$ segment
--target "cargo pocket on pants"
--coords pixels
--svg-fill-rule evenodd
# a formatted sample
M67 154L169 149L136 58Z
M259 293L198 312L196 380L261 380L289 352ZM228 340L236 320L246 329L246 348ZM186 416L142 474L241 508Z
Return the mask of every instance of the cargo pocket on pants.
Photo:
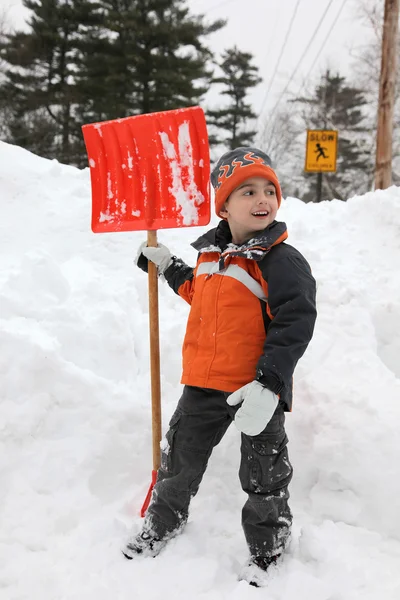
M172 474L173 470L173 452L175 440L176 433L178 429L180 419L182 415L181 411L178 408L173 415L171 419L169 424L169 428L165 436L161 442L161 469L167 473Z
M268 494L287 485L291 479L292 469L288 458L287 445L288 439L284 431L280 435L273 434L265 435L247 440L247 460L242 460L241 471L242 486L245 485L244 490L251 493L260 494ZM247 473L243 472L248 469Z

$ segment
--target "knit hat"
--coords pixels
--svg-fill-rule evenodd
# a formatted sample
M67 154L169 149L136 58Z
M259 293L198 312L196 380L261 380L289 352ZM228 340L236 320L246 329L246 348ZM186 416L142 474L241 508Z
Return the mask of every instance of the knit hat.
M269 180L275 187L279 207L281 203L281 188L276 174L271 165L271 160L268 155L256 148L252 147L239 147L224 154L217 163L211 174L211 182L215 191L215 209L218 216L230 194L245 180L252 177L262 177Z

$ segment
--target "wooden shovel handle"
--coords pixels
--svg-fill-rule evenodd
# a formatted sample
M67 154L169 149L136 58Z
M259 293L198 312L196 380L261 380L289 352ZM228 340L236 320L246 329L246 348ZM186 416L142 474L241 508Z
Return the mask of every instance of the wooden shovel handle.
M161 419L161 396L160 373L159 325L158 296L158 279L157 266L149 260L148 268L149 315L150 351L151 387L152 419L153 464L153 470L157 471L160 466ZM147 231L147 246L157 247L157 231Z

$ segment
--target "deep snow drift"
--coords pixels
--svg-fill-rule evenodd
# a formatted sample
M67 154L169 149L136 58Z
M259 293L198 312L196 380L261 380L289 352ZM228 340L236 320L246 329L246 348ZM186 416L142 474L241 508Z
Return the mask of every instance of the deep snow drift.
M146 276L132 264L138 244L145 239L145 233L91 234L89 173L37 157L19 148L0 143L0 259L0 597L9 600L67 600L168 599L235 600L260 597L276 600L397 600L400 596L400 481L398 464L400 452L400 188L393 188L348 200L311 205L287 198L277 216L288 224L289 240L308 258L318 282L319 316L314 339L296 371L294 411L287 417L289 452L296 473L291 488L294 519L293 538L280 574L266 591L237 581L237 574L247 555L240 524L240 511L245 499L238 480L239 434L233 426L214 453L198 495L194 500L188 527L158 558L126 562L118 551L130 530L140 527L139 513L151 476L151 428ZM189 307L165 285L160 285L160 311L164 429L178 399L182 340ZM159 232L159 239L190 264L194 264L196 253L188 244L201 232L200 227Z

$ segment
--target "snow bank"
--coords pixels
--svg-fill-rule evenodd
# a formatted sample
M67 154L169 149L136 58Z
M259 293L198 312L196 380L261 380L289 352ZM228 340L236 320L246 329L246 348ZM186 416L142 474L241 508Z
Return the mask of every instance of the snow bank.
M241 563L246 559L246 549L240 526L240 510L245 498L238 481L239 436L233 426L215 451L198 496L194 499L188 528L155 560L123 561L118 550L130 527L140 527L139 511L151 477L151 451L147 287L146 276L132 265L137 247L145 233L91 234L89 169L81 171L33 155L17 147L0 143L1 253L0 292L0 597L10 599L69 599L152 598L245 599L266 593L235 580ZM395 599L399 597L400 520L398 516L400 436L400 233L400 188L393 188L348 200L310 205L288 197L278 216L288 224L289 241L307 256L318 282L319 317L313 342L296 370L294 411L286 418L295 475L291 490L295 521L293 540L279 578L271 583L268 598L290 600ZM180 345L184 332L188 307L165 285L159 285L164 429L180 393ZM203 228L161 231L158 238L192 265L196 256L189 244Z

